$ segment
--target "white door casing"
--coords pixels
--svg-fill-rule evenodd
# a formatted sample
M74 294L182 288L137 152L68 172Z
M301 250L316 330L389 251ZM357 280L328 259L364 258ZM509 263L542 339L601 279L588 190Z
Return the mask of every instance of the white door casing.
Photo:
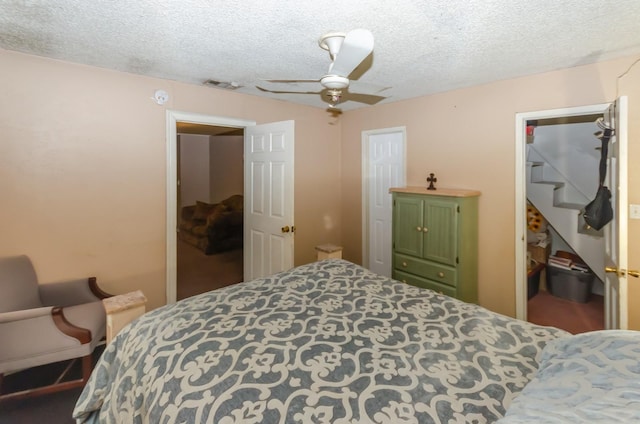
M392 269L392 196L389 192L389 188L404 186L406 182L406 154L405 150L406 131L404 127L367 131L362 134L363 169L363 265L377 274L391 277Z
M244 120L179 111L167 110L166 115L166 238L166 296L168 304L176 302L177 296L176 286L177 282L177 182L177 123L180 122L237 128L244 128L256 125L255 121Z
M517 113L515 121L516 132L515 137L515 244L515 276L516 318L527 321L527 284L526 241L526 127L527 121L563 117L600 114L606 114L611 104L607 103L580 107L557 109L533 112ZM617 156L617 160L620 164L624 163L623 175L619 173L617 187L621 192L618 196L614 221L607 226L611 230L615 231L615 237L609 236L609 240L617 239L616 245L608 248L609 252L602 252L607 256L613 255L618 257L618 263L620 269L626 269L626 257L627 253L626 240L626 218L628 205L626 195L627 187L626 164L627 157L626 148L626 109L618 107L619 122L625 129L620 131L620 139L615 149ZM605 313L605 322L606 328L626 328L626 310L627 300L626 280L620 283L620 289L617 301L610 301L611 293L605 286L605 303L609 308ZM607 280L611 279L610 287L618 287L615 274L609 274ZM618 223L624 215L624 230ZM614 317L621 316L616 325L612 323ZM624 255L624 268L620 264L620 259ZM624 306L625 312L620 311L617 305ZM612 264L616 262L607 259L607 263Z
M295 232L294 219L294 175L294 121L279 122L249 127L245 128L245 199L244 212L245 216L244 239L244 279L249 280L273 274L293 267L294 237Z
M628 255L627 250L628 242L627 238L628 200L628 181L627 158L628 134L627 130L628 104L627 96L623 96L610 106L604 116L605 121L614 131L609 143L609 155L605 185L609 186L612 196L611 200L615 216L612 222L604 228L605 244L605 265L610 268L620 270L616 272L607 272L605 284L605 329L628 329L628 306L627 283Z

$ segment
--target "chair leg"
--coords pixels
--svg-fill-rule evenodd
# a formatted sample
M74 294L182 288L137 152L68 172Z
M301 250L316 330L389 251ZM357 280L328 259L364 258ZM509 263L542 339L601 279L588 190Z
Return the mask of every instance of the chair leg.
M82 378L83 386L86 384L91 374L93 367L93 359L91 353L90 355L84 356L82 359Z
M79 379L62 382L58 382L62 377L62 376L53 384L32 389L29 389L18 392L3 394L1 390L2 374L0 374L0 402L10 400L20 399L58 392L75 388L82 387L86 384L92 371L92 356L90 353L89 355L82 357L82 377ZM66 369L63 374L67 371Z

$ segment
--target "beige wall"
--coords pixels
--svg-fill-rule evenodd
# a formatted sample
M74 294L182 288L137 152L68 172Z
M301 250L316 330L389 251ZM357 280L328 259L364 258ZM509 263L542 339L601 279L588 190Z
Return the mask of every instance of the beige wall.
M179 140L179 162L180 160L178 177L180 180L179 193L178 197L180 201L177 210L181 210L183 206L195 205L199 201L210 203L211 201L210 186L211 182L209 177L210 163L210 157L209 146L211 137L208 135L186 134L178 134Z
M515 315L514 215L515 207L515 113L611 102L615 99L618 79L637 58L626 59L585 66L463 89L389 104L365 108L344 114L342 124L342 218L344 257L361 264L361 131L406 125L407 135L407 184L424 186L427 175L433 171L438 179L437 187L480 189L480 228L479 287L480 305L511 316ZM636 184L640 175L632 175L629 191L629 202L640 203L640 187ZM630 267L640 268L640 245L636 242L630 246ZM638 161L637 135L630 139L630 165ZM630 222L630 239L640 239L638 221ZM625 90L639 90L640 77L625 83ZM637 124L640 116L636 107L629 118ZM631 309L638 311L639 301Z
M296 218L295 264L302 264L315 259L314 246L327 241L340 241L340 192L339 175L340 133L334 119L323 110L209 88L78 65L0 50L0 191L2 195L0 255L27 254L32 258L41 281L95 275L105 290L118 294L137 289L145 291L151 309L165 303L165 243L166 109L257 121L262 123L293 119L295 123L295 212ZM156 89L165 89L170 95L170 101L162 107L150 99Z
M632 167L638 160L640 78L637 65L621 79L636 57L580 67L347 112L336 120L323 110L198 86L66 63L0 50L0 190L2 194L0 255L25 253L32 257L41 280L46 281L73 276L96 275L104 288L116 294L142 288L148 296L150 308L165 303L165 235L166 109L266 122L293 119L296 125L295 183L296 265L315 260L314 245L330 242L343 244L345 258L361 263L361 131L400 126L407 127L408 184L424 184L429 171L437 174L439 187L461 187L481 190L480 209L480 304L507 315L515 315L514 284L514 131L515 113L609 102L619 94L631 94L630 177L629 202L640 203L640 172ZM629 268L640 269L640 222L629 221ZM159 87L169 92L171 100L162 107L149 99ZM640 329L639 303L630 305L632 324ZM640 295L637 280L631 280L632 301Z
M209 171L210 183L210 202L215 203L220 202L233 195L244 193L244 170L243 166L244 148L244 137L239 135L222 135L220 136L212 136L210 144L210 167Z

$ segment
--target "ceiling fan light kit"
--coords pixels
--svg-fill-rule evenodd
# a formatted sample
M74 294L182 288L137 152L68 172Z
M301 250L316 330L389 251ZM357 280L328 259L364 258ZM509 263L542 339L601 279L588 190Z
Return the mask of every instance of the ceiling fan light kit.
M341 100L342 94L342 90L331 89L327 91L326 95L329 99L329 105L332 109Z

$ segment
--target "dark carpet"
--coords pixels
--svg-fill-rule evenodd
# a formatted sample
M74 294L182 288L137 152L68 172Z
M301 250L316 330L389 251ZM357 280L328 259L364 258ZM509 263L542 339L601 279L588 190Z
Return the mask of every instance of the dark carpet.
M0 401L0 424L44 423L49 424L66 424L75 422L71 415L76 402L82 392L82 388L78 388L25 399ZM69 363L66 361L33 368L5 376L2 388L2 393L8 393L20 391L53 383ZM64 381L81 378L81 361L77 360L73 365ZM104 350L104 345L96 348L93 355L95 363Z

